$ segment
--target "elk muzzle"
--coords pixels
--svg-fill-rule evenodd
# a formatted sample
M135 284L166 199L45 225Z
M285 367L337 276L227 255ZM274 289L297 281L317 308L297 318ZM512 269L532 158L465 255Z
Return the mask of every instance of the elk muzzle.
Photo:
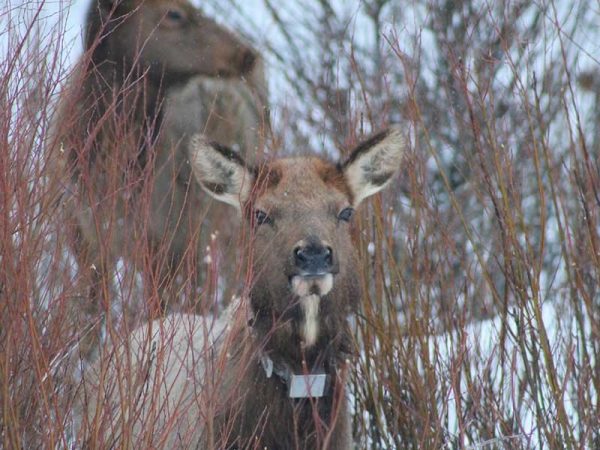
M293 258L294 274L290 279L291 287L295 294L301 297L305 297L309 295L316 295L320 297L326 295L333 288L333 276L337 271L333 249L328 245L315 238L309 238L309 239L298 242L293 250Z

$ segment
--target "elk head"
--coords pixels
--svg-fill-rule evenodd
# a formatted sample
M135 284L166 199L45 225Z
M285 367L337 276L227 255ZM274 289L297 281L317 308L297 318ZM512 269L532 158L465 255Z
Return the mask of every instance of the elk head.
M147 71L151 77L169 82L179 80L194 75L233 77L245 75L253 69L257 56L254 50L246 46L230 32L205 16L187 0L94 0L88 14L88 28L86 38L86 45L88 49L96 47L102 54L95 59L111 62L126 72L136 65Z
M305 157L278 159L255 168L249 167L232 151L197 136L192 140L189 156L196 179L211 196L236 207L252 231L253 279L250 294L257 327L280 343L277 350L294 353L300 349L322 348L339 338L347 314L355 309L361 297L356 254L351 238L350 225L354 211L365 198L382 190L398 171L405 148L405 141L400 131L391 128L374 136L354 149L347 160L335 164L316 157Z

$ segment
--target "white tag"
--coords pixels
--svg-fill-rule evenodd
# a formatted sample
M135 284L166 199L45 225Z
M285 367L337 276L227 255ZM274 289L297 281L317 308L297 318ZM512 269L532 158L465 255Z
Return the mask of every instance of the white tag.
M321 397L324 395L326 386L327 378L327 374L313 374L309 375L292 375L289 382L289 398L298 398Z

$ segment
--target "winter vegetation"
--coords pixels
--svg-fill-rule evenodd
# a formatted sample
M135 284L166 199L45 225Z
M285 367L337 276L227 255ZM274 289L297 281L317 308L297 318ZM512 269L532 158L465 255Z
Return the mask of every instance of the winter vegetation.
M161 409L160 395L145 395L142 405L130 387L144 385L149 372L142 362L125 357L131 331L153 320L158 322L158 346L173 349L173 336L192 339L192 325L171 331L161 318L168 312L201 314L205 341L218 340L224 313L236 325L247 323L247 309L233 307L246 301L255 282L252 226L240 226L234 210L217 209L194 183L182 152L193 132L206 131L211 117L226 118L230 112L259 111L268 102L270 118L234 119L238 127L253 130L251 147L235 140L223 143L257 160L315 152L333 161L344 160L362 139L393 124L401 128L409 144L400 171L383 192L364 201L351 224L363 299L350 324L346 394L354 448L584 449L600 447L600 119L599 5L594 1L387 0L287 2L230 0L194 2L226 32L215 45L249 49L234 54L213 73L201 68L169 85L160 73L151 97L152 63L144 65L139 46L131 55L136 64L112 72L124 85L105 84L114 97L68 97L86 84L80 64L92 55L83 38L88 1L9 0L0 5L0 447L8 448L101 448L108 445L106 408L87 416L87 378L93 366L101 387L119 390L119 418L108 435L132 446L167 446L164 426L174 425L186 411ZM203 384L197 428L211 431L225 401L211 383ZM75 225L85 218L98 260L82 258ZM219 374L225 363L208 371L208 344L199 353L204 376ZM174 186L186 193L164 206L159 197ZM73 177L73 166L59 161L83 162L90 177ZM218 341L225 354L238 350L234 342ZM326 423L319 445L330 449ZM215 141L231 137L214 126ZM70 131L80 140L74 146L64 139ZM141 40L150 47L155 27ZM110 23L121 29L130 15Z

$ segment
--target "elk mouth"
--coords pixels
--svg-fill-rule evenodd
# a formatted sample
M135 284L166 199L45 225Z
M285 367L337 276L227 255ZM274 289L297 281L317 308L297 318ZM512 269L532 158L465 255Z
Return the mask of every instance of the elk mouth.
M323 297L329 293L333 287L333 283L334 273L330 272L321 272L317 273L304 273L292 275L289 279L290 288L294 294L301 298L311 295L315 295L319 297Z

